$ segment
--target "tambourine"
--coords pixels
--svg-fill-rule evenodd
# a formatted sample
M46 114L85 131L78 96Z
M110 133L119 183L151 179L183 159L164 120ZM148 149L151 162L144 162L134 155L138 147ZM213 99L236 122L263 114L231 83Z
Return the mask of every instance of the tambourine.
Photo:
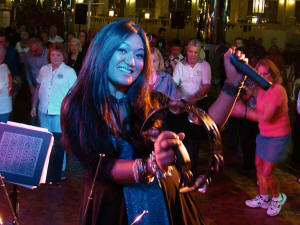
M165 120L168 120L168 117L183 117L188 120L189 123L199 126L204 126L207 133L210 145L210 153L208 165L205 174L193 174L191 171L191 163L189 155L186 148L174 149L177 160L176 160L175 164L181 174L180 183L181 187L179 192L189 192L197 189L200 192L205 193L208 187L223 164L223 150L221 137L217 126L210 116L203 110L180 100L175 100L171 99L164 94L156 91L152 94L161 102L163 106L153 110L145 120L141 129L141 134L158 133L156 132L151 132L151 129L162 130L169 130L168 128L164 129L164 127L157 127L157 124L163 124ZM151 140L155 142L155 137Z

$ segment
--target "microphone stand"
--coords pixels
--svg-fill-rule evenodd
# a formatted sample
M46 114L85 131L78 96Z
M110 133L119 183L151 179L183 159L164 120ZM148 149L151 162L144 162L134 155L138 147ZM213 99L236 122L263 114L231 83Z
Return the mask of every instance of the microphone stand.
M89 208L90 203L93 198L94 188L96 180L100 171L100 169L101 163L103 159L105 156L105 154L99 154L99 158L95 174L93 180L90 190L90 191L86 205L84 211L83 218L81 224L81 225L85 225L86 222L87 212Z
M5 195L7 199L11 213L13 217L13 224L17 225L21 225L20 224L18 220L18 218L16 214L17 212L17 207L15 210L12 204L11 200L8 193L4 182L1 173L0 174L0 184L3 188L5 193ZM14 187L14 191L18 191L15 189L16 187L15 185Z
M141 223L141 221L146 214L148 214L148 210L143 210L143 212L141 214L137 215L135 219L131 225L135 225L139 223L140 221Z

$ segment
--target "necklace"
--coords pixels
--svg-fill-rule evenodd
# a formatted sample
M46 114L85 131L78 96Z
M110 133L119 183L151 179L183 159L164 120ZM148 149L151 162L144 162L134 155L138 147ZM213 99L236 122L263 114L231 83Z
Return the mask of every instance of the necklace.
M118 99L114 97L115 96L110 95L112 103L115 104L122 104L126 102L127 97L125 94L122 98Z

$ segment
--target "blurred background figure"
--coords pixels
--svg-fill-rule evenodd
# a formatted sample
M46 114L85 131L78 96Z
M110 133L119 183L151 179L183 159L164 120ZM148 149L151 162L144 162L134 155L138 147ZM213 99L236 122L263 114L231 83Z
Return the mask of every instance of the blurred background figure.
M57 34L57 30L56 26L52 25L51 25L49 29L49 37L48 41L52 43L57 43L55 42L62 43L64 42L64 39L60 36Z
M67 32L66 36L65 43L67 43L73 38L75 38L75 36L74 32L68 31L70 32Z
M47 53L47 49L44 45L43 47L42 41L38 38L32 37L34 38L29 39L28 44L29 52L26 53L25 62L25 67L26 77L29 87L31 95L33 96L37 83L37 78L40 70L42 66L48 64Z
M49 36L47 32L45 31L43 31L40 33L40 37L42 41L43 46L47 48L53 43L49 42Z
M6 34L4 33L0 33L0 45L4 48L6 52L5 57L3 62L7 65L11 73L12 79L12 85L10 93L13 97L15 97L19 91L21 87L22 81L20 73L21 71L21 67L19 55L17 51L14 46L10 45Z
M152 69L149 81L150 88L153 89L161 91L168 95L170 97L176 99L178 98L176 88L176 86L171 76L168 74L164 72L164 61L162 56L160 52L157 48L153 47L151 47L151 51Z
M149 34L148 37L150 43L150 47L157 47L158 39L156 35L154 34Z
M173 76L173 72L175 68L176 64L184 59L184 56L181 54L182 48L180 40L173 40L171 44L170 50L170 54L168 58L165 61L165 69L166 73L171 74L169 75Z
M162 27L160 28L159 28L157 36L158 40L157 45L157 47L160 51L164 58L165 56L166 41L165 39L166 29Z
M290 75L291 85L291 116L293 147L293 151L291 159L291 166L299 171L300 169L300 118L300 58L298 58L292 63Z
M75 38L75 33L70 31L66 33L68 34L65 35L65 39L64 44L65 48L69 51L69 43L72 38Z
M85 55L89 47L90 42L89 42L87 34L85 31L80 31L78 35L78 39L80 40L81 48L81 52Z
M5 28L5 32L9 41L9 45L11 45L12 47L16 47L15 46L18 41L20 41L20 36L19 36L17 23L16 21L12 21L9 26Z
M288 94L290 94L290 92L288 80L286 72L286 63L282 55L278 46L276 45L272 45L269 49L267 53L267 58L271 60L277 67L279 69L282 81L282 84L285 88Z
M79 39L75 38L72 38L69 42L68 47L69 45L69 50L67 64L68 65L74 69L77 75L78 75L81 68L84 57L84 55L81 51L81 45Z
M7 122L9 118L9 116L12 110L12 98L10 95L10 91L12 83L12 78L10 72L7 65L3 62L5 57L6 51L4 47L0 46L0 122Z
M19 54L20 58L20 62L23 64L24 64L25 58L26 53L29 51L28 45L29 33L25 31L24 31L20 33L20 41L18 42L17 43L15 47Z
M239 49L242 50L243 50L243 49L245 46L243 38L239 37L236 37L234 41L234 46Z

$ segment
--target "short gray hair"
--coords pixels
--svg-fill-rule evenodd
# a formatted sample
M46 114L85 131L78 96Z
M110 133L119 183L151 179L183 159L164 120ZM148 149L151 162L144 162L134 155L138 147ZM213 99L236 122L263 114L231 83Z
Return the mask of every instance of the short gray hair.
M69 44L73 42L75 42L77 45L79 49L79 52L83 51L82 50L81 44L79 39L77 38L73 38L69 41L68 45Z
M201 42L200 41L196 39L193 39L188 42L187 46L192 45L192 46L199 47L200 50L201 48Z

